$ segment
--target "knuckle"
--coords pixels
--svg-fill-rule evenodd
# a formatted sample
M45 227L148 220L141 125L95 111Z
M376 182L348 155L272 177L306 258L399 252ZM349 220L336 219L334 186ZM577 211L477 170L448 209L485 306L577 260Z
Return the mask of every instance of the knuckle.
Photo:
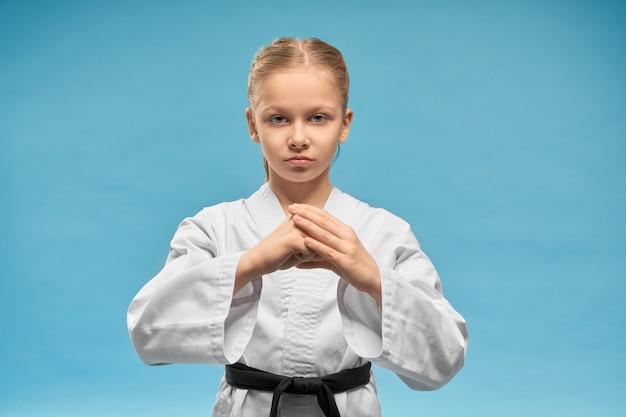
M331 262L336 261L338 257L338 253L336 250L332 249L328 249L328 250L325 255L329 262Z
M342 225L342 231L347 234L354 235L355 235L354 229L351 226L347 225L343 224L345 225Z

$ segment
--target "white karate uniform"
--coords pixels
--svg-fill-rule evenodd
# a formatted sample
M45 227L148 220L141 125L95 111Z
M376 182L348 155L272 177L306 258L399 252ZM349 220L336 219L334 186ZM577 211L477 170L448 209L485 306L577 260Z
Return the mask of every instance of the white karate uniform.
M184 363L243 364L284 376L323 376L359 366L368 361L393 371L413 390L430 390L440 388L463 366L467 341L467 330L464 320L443 297L437 272L419 245L406 222L384 210L371 207L334 188L324 208L341 221L351 226L380 267L383 305L381 310L370 296L357 290L332 272L324 269L276 271L250 283L233 297L235 272L241 255L275 229L285 216L278 200L267 183L249 198L208 207L181 223L171 243L171 250L163 270L142 288L128 308L128 325L131 339L141 359L147 364ZM222 379L213 412L214 416L256 417L269 415L272 393L232 388ZM342 416L381 416L373 375L368 385L334 396ZM285 394L281 398L280 416L323 416L314 396Z

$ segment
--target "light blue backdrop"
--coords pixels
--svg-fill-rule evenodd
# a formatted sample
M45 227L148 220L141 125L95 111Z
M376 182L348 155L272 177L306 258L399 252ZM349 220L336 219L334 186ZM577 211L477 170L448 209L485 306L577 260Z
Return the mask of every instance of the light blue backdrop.
M255 50L279 36L320 37L342 49L353 77L350 103L356 113L352 132L332 173L334 184L361 199L386 208L408 220L441 274L447 297L469 322L471 341L465 369L444 389L430 393L410 392L393 374L377 368L382 406L386 416L626 416L626 338L624 334L626 255L626 7L623 1L495 1L317 2L32 1L0 0L0 253L1 271L0 416L208 416L222 368L215 366L145 367L136 356L126 334L125 311L134 294L161 266L177 223L206 205L247 196L260 185L264 176L259 148L249 140L244 120L246 77Z

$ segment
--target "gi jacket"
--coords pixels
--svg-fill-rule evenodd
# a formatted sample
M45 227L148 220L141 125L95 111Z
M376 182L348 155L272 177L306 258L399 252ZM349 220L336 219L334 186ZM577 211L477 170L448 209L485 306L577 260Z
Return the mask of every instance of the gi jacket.
M276 374L307 377L322 376L358 366L369 360L394 372L413 390L434 390L447 383L463 365L468 336L464 320L443 297L438 275L405 221L382 209L373 208L334 187L324 209L352 228L379 266L382 286L382 308L368 295L359 291L330 271L323 269L291 269L274 272L250 283L233 297L235 272L241 255L275 229L285 216L278 199L267 183L248 198L209 207L181 223L171 243L171 249L164 268L139 291L128 310L128 327L134 347L145 364L188 363L230 364L238 362ZM269 414L272 393L231 388L222 378L213 416L259 417ZM373 374L369 383L361 388L335 395L341 416L380 416ZM323 416L314 397L285 394L281 399L281 416Z

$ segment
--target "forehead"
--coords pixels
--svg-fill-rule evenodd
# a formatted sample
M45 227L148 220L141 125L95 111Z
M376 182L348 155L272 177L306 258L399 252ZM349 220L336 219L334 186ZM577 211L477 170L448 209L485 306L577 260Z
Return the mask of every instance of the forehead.
M331 72L312 67L273 71L264 77L258 90L257 102L260 108L271 106L291 107L296 106L325 106L342 107L341 93L334 76Z

